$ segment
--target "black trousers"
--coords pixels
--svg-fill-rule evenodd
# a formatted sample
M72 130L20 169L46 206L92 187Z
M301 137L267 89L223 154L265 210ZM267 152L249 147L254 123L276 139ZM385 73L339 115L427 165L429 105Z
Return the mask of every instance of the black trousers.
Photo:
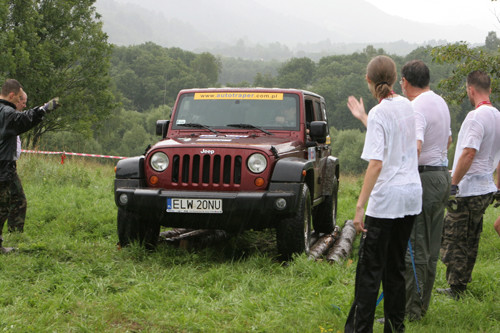
M377 299L381 281L383 286L384 296L384 315L385 321L384 332L404 332L405 304L406 300L405 285L405 255L408 241L416 215L395 219L383 219L366 216L365 225L367 232L362 235L359 252L359 258L356 271L355 296L345 327L345 332L372 332Z

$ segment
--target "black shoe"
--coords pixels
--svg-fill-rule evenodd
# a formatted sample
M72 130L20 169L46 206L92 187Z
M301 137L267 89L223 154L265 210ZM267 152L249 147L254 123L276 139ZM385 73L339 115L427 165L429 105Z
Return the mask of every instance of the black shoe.
M0 253L3 254L7 254L15 251L16 249L12 247L0 247Z
M459 300L465 290L465 287L459 286L457 287L453 286L449 287L451 288L446 288L444 289L440 288L436 288L436 290L437 292L445 295L455 300Z

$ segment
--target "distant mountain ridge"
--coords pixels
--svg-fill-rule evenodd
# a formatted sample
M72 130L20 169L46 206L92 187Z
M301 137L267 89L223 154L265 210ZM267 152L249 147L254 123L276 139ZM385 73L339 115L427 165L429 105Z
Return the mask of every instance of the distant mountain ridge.
M420 23L389 15L364 0L309 0L305 2L301 0L289 0L281 2L270 0L247 0L243 1L211 0L96 0L97 11L102 15L103 29L108 35L110 42L119 45L128 45L139 44L150 41L166 47L179 47L183 49L195 51L214 51L223 52L238 43L250 46L278 43L289 48L291 52L321 52L348 53L363 49L368 44L383 48L390 52L404 54L424 43L439 44L445 42L446 36L461 36L466 40L470 34L479 34L473 27L445 27ZM239 56L245 57L244 53Z

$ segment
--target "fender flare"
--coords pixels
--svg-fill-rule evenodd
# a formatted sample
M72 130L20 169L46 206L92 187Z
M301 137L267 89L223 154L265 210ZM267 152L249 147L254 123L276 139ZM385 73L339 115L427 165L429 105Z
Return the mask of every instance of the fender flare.
M271 182L295 182L300 183L305 181L305 175L308 171L313 169L313 162L308 160L294 157L290 158L284 158L277 161L272 174L271 178ZM304 174L303 171L307 171Z
M117 162L116 168L115 179L144 179L144 156L142 155L123 159Z
M323 186L323 195L327 196L332 194L336 190L338 190L339 175L339 171L340 167L338 158L333 156L329 156L326 162L325 170L324 170L322 178Z

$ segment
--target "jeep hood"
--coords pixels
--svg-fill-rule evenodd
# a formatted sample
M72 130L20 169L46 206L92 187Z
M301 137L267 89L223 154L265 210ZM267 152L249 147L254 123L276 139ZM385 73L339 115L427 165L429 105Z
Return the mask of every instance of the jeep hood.
M256 136L245 134L215 135L208 134L193 137L188 135L167 139L159 142L152 147L152 149L175 148L193 149L208 148L245 149L252 149L268 151L273 146L277 149L278 153L294 150L301 144L299 139L291 136L263 135Z

